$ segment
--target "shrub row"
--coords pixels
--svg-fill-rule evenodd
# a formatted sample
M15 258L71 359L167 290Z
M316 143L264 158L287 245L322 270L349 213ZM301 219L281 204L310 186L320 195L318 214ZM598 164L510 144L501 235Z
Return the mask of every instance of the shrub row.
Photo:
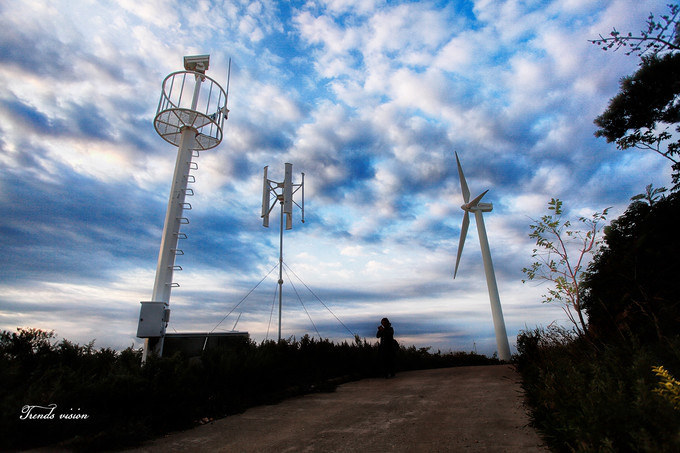
M200 357L188 358L178 353L170 357L152 357L141 367L141 351L130 348L120 352L109 349L95 349L92 343L82 346L63 340L57 343L53 333L34 329L20 329L14 333L4 331L0 336L0 419L1 429L0 448L25 448L59 444L73 449L96 450L126 447L169 431L187 428L203 421L240 412L255 405L273 403L289 396L318 391L332 391L339 382L379 375L377 346L357 337L354 342L335 343L305 336L299 340L291 339L279 342L268 341L258 344L246 339L227 348L207 351ZM495 364L498 360L471 353L430 353L428 348L412 347L400 347L397 355L399 370L407 370L466 365ZM55 404L54 419L22 419L28 406L43 406L33 409L33 414L47 413L50 404ZM76 418L59 419L62 414L75 414ZM85 420L76 417L87 415Z

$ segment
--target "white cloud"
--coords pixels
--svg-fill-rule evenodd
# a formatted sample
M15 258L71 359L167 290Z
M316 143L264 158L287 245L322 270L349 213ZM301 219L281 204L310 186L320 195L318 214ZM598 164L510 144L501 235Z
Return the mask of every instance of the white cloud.
M176 2L172 0L153 0L142 2L137 2L133 0L118 0L117 3L123 9L143 23L149 23L160 28L175 28L179 23L179 17L175 9Z
M427 3L412 3L410 4L401 4L394 7L381 10L370 19L370 33L366 36L365 49L367 54L379 53L384 54L394 51L399 52L396 56L398 61L400 57L408 58L417 58L412 54L417 53L428 54L440 44L450 32L444 12L430 9Z
M358 37L357 30L351 28L344 29L334 22L331 16L323 16L314 17L309 11L303 11L295 19L300 31L302 37L314 45L321 44L326 51L331 55L343 54L358 46Z
M446 71L454 72L458 74L465 74L476 60L476 53L475 42L477 37L472 32L465 32L455 36L438 52L434 61L433 65Z
M340 250L340 254L346 256L354 257L358 257L365 256L366 253L363 246L359 245L352 246L350 245L345 247Z
M386 3L385 0L323 0L321 2L329 13L336 15L340 15L348 13L355 15L366 15L375 12L377 8Z

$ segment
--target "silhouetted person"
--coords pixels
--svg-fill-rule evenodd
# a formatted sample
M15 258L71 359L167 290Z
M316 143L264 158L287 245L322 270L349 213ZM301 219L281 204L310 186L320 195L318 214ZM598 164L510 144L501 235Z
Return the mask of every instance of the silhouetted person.
M394 330L389 321L388 318L383 318L377 332L376 338L380 338L379 350L380 360L383 372L386 378L393 377L395 376L396 366L396 354L397 344L394 338Z

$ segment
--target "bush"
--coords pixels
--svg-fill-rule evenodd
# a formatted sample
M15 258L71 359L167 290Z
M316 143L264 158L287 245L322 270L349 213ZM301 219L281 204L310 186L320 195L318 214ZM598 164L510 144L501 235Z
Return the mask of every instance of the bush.
M640 342L658 342L677 333L680 320L680 302L677 279L680 274L680 236L676 232L680 219L680 191L658 200L645 203L640 201L632 202L624 214L612 222L610 227L605 229L605 245L597 255L586 273L583 305L587 313L590 335L605 341L618 341L629 336L635 336Z
M277 402L286 397L310 392L331 391L341 382L379 375L377 346L357 337L353 343L334 343L305 336L299 340L291 339L279 342L267 341L260 344L245 340L228 348L206 351L201 357L189 358L178 353L170 357L152 357L141 367L141 351L130 348L120 352L109 349L95 349L93 343L82 346L63 340L57 343L53 333L34 329L20 329L15 333L4 331L0 336L0 427L4 434L0 439L0 448L28 448L58 444L69 448L91 450L122 448L168 431L187 428L214 418L240 412L254 405ZM428 352L428 348L402 347L398 353L399 370L406 370L450 366L500 363L476 354ZM55 403L55 420L20 419L25 405L47 406ZM83 419L60 419L59 415L65 413L89 416ZM44 413L48 410L36 408L33 413Z
M680 365L679 356L671 354L665 346L639 344L631 340L625 343L595 345L577 337L575 333L555 328L522 331L518 337L517 367L522 375L527 402L531 409L532 425L538 429L555 451L646 451L651 452L680 451L680 412L656 392L659 382L651 368L661 362L669 364L674 368ZM676 337L672 346L676 351L680 351L680 339Z

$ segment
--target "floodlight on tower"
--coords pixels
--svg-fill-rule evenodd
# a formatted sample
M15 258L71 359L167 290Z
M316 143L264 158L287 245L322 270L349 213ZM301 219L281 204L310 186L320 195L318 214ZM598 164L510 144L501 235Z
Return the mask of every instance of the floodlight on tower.
M186 234L180 232L181 225L188 224L189 220L184 215L184 211L192 208L184 199L194 193L187 185L196 181L190 170L197 170L199 165L191 159L199 156L200 151L212 149L223 140L223 124L229 112L227 107L228 95L216 81L205 75L210 63L210 55L184 56L184 70L172 73L165 78L162 84L162 91L154 123L155 130L167 142L178 147L175 169L168 202L151 301L142 301L138 325L137 337L145 339L143 362L151 352L162 356L164 335L170 316L169 304L171 289L180 285L172 280L175 271L182 271L182 267L175 264L175 257L185 253L177 247L179 239L186 239Z
M301 173L301 184L294 184L292 181L292 163L285 163L284 168L284 178L283 182L278 182L268 179L268 166L264 167L261 219L263 219L263 227L269 227L269 216L278 201L281 207L280 216L280 240L278 293L279 299L279 307L278 340L281 341L282 297L282 289L283 281L282 277L283 267L283 246L284 214L285 216L285 229L288 230L292 229L292 225L293 205L299 206L302 213L301 220L304 224L304 173ZM299 191L301 191L301 204L296 203L293 196Z

